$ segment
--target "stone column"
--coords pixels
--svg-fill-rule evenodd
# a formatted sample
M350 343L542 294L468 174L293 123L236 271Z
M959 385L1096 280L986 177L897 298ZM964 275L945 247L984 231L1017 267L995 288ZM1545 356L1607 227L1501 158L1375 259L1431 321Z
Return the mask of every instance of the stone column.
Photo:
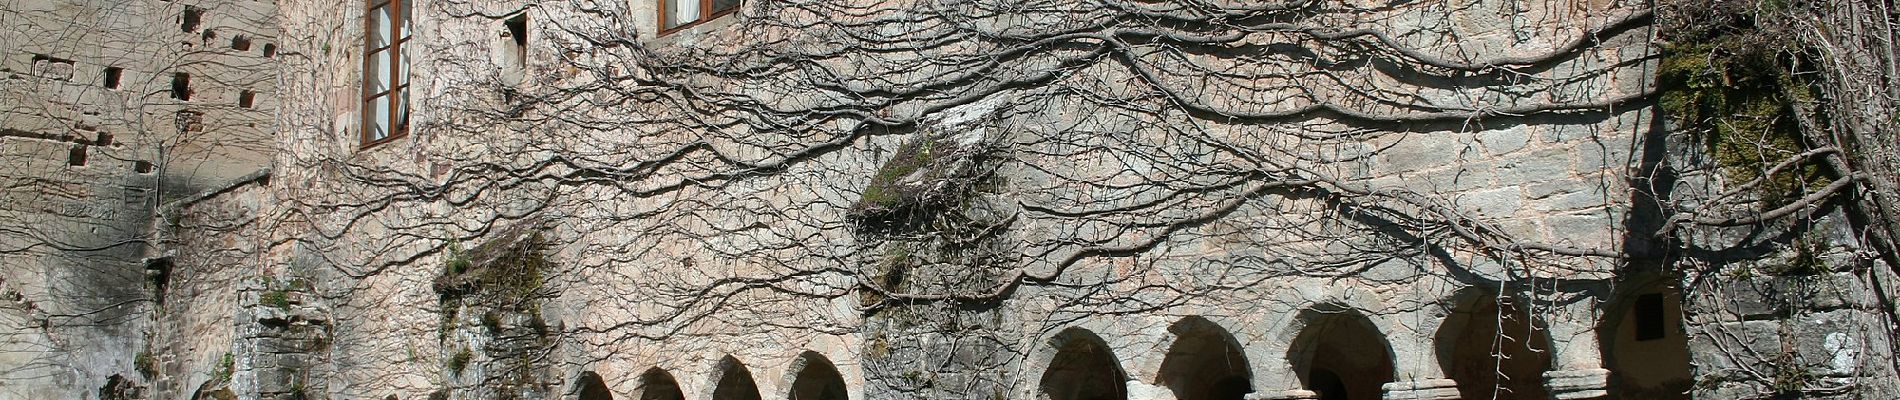
M1599 368L1577 369L1551 371L1544 374L1544 378L1547 389L1554 399L1561 400L1599 399L1607 397L1607 387L1610 370Z
M1554 368L1544 374L1546 389L1554 399L1565 400L1598 399L1607 397L1609 371L1604 369L1597 332L1596 304L1589 302L1578 302L1552 311L1547 322L1552 340L1552 353Z
M1162 386L1148 384L1135 379L1131 379L1124 382L1127 388L1128 400L1177 400L1173 392L1169 388Z
M1429 378L1394 382L1383 385L1384 394L1383 399L1388 400L1457 400L1461 398L1455 380L1444 378Z

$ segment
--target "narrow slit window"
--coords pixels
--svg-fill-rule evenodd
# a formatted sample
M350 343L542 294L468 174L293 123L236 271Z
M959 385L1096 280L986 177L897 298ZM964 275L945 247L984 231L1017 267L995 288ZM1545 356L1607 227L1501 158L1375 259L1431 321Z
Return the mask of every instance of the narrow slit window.
M175 73L173 77L171 88L171 94L172 98L182 101L189 101L191 96L190 81L190 75L186 73Z
M1665 329L1666 325L1663 294L1643 294L1637 298L1633 310L1636 318L1635 325L1635 339L1641 341L1663 339L1666 335Z
M410 84L406 45L410 38L412 4L407 0L370 0L365 17L365 39L364 94L362 105L363 124L362 143L365 147L386 142L405 135L408 130L409 112L407 90Z
M526 13L522 13L505 21L507 32L512 40L513 47L514 65L519 68L525 66L526 53L528 40L527 17Z
M737 10L740 0L658 0L660 4L660 31L664 33L689 27L730 13Z
M102 85L108 89L119 89L122 73L122 68L116 67L106 67L103 72L103 80Z

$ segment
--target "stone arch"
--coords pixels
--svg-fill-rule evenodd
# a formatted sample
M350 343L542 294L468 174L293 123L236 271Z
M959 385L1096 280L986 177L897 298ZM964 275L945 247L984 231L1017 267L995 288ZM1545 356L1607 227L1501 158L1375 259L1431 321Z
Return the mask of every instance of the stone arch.
M237 396L228 387L228 380L223 380L213 379L202 383L191 398L194 400L236 400Z
M788 400L848 400L847 388L842 375L828 358L814 351L804 351L793 363L788 375L791 383L788 392Z
M1228 330L1202 317L1188 316L1168 327L1174 338L1157 374L1156 383L1171 390L1177 400L1239 400L1252 391L1252 375L1246 355L1241 345Z
M639 385L632 397L641 400L684 400L684 396L679 385L672 375L660 368L654 367L643 373L638 379Z
M1434 345L1437 358L1446 376L1457 383L1457 389L1462 399L1545 399L1550 397L1544 383L1543 375L1552 367L1551 339L1544 321L1531 313L1529 302L1516 296L1500 295L1495 291L1468 287L1450 299L1455 306L1435 334Z
M761 400L760 391L746 366L734 357L729 355L722 358L715 369L715 381L710 400Z
M1616 287L1604 311L1597 331L1606 368L1611 372L1608 391L1612 398L1689 399L1688 393L1695 382L1689 368L1690 359L1686 334L1682 328L1681 291L1671 280L1655 272L1644 272L1633 276Z
M1111 348L1097 334L1081 328L1068 328L1049 339L1048 344L1054 352L1038 383L1038 399L1053 400L1127 400L1127 378Z
M577 400L612 400L613 396L607 385L602 377L596 373L591 371L584 371L579 374L576 380L573 390L577 395Z
M1315 393L1321 400L1377 400L1382 398L1384 385L1394 380L1395 361L1391 346L1377 326L1359 310L1338 306L1321 306L1301 311L1296 318L1303 322L1299 335L1292 341L1287 357L1302 387Z

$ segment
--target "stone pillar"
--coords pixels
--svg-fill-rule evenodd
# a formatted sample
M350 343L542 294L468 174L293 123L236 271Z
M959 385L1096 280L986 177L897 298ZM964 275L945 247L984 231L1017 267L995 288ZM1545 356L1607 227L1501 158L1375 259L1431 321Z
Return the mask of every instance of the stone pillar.
M1455 380L1443 378L1430 378L1395 382L1383 384L1384 400L1457 400L1461 398Z
M1607 397L1607 388L1610 371L1600 368L1580 369L1551 371L1544 374L1544 378L1547 389L1554 399L1561 400L1600 399Z
M1315 400L1319 398L1317 393L1307 390L1294 389L1274 392L1258 392L1246 394L1243 398L1245 400Z
M1553 398L1561 400L1598 399L1607 397L1608 379L1610 372L1604 368L1597 331L1596 305L1589 302L1578 302L1552 311L1547 322L1550 329L1554 368L1544 374L1546 389Z
M1126 381L1128 400L1177 400L1173 392L1168 388L1161 386L1148 384L1135 379L1131 379Z

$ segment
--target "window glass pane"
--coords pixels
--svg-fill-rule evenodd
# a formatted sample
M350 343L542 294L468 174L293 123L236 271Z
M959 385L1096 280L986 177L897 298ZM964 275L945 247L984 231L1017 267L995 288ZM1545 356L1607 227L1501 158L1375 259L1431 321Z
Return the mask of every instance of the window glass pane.
M410 79L410 60L407 50L407 46L399 45L396 50L397 57L396 61L396 74L391 81L395 83L395 86L405 86L409 84Z
M387 50L372 52L366 59L367 67L366 85L364 96L374 95L387 90L390 86L389 67L389 57L391 53Z
M665 28L672 28L693 22L699 19L699 5L698 0L659 0L664 2L666 19Z
M397 99L395 125L391 132L406 132L408 128L408 118L409 114L408 99L408 92L405 88L396 94L395 99Z
M740 0L712 0L712 7L714 12L721 12L734 9L740 4Z
M390 43L391 37L390 11L387 6L373 8L370 12L370 48L374 49L386 46Z
M411 36L413 16L413 8L411 0L395 0L399 5L401 13L400 29L401 33L401 38L406 39Z
M389 137L390 133L389 125L389 109L388 96L379 96L368 102L367 101L365 113L370 118L369 131L366 136L369 142L383 139Z

